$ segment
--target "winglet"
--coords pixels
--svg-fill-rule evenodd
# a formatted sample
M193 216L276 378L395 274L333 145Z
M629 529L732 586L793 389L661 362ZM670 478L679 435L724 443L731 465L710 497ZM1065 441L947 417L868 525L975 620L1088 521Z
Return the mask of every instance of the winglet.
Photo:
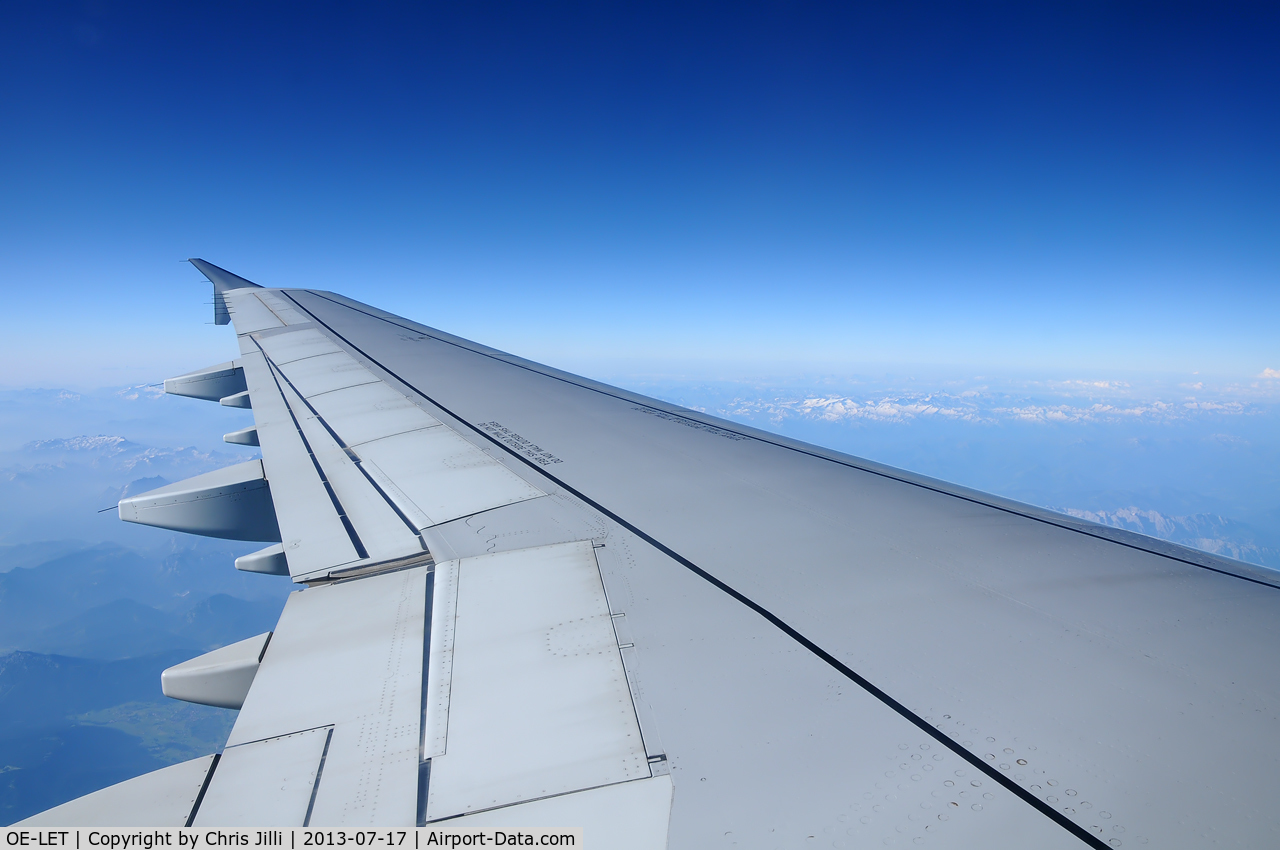
M215 324L224 325L230 323L230 318L223 293L228 290L246 288L262 288L256 284L208 262L198 258L191 258L187 260L200 271L212 282L214 289L214 316Z

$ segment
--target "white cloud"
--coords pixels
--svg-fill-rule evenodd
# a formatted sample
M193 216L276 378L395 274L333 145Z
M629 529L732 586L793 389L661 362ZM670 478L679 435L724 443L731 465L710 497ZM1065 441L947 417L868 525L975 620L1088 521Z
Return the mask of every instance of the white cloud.
M1258 376L1259 378L1270 379L1280 379L1280 370L1267 367Z
M1220 403L1205 401L1198 401L1192 400L1183 405L1189 409L1211 411L1236 414L1245 412L1244 405L1238 402L1232 402Z
M1019 422L1068 424L1072 423L1165 422L1209 415L1239 415L1254 412L1251 406L1234 401L1222 402L1187 399L1179 403L1155 399L1142 401L1130 400L1122 404L1044 403L1029 399L1014 399L1004 395L967 392L957 395L942 393L895 393L862 399L845 396L810 396L787 398L764 398L740 397L716 412L749 419L758 417L777 422L792 418L829 422L905 422L930 420L961 421L975 423Z
M1063 389L1083 389L1124 390L1132 388L1128 382L1116 380L1091 380L1072 379L1068 380L1046 382L1047 386Z

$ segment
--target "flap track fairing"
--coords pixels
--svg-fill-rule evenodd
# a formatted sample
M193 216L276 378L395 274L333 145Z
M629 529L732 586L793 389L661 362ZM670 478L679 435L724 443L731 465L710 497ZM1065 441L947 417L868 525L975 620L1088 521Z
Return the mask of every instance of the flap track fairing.
M243 370L237 361L230 361L180 376L166 379L164 383L165 393L217 402L224 398L248 391Z
M126 521L210 537L251 541L280 542L281 538L270 490L260 459L221 469L121 500L118 507L120 518Z

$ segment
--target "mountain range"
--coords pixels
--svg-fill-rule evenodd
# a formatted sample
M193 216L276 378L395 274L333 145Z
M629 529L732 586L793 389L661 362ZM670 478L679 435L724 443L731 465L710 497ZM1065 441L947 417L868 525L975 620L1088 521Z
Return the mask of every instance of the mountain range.
M159 690L161 670L217 647L273 629L291 585L286 579L237 572L232 561L255 546L167 533L120 523L114 512L95 513L122 497L245 459L230 451L148 447L115 435L33 440L0 454L0 550L0 823L7 823L131 776L216 750L225 741L236 712L170 701Z
M1076 508L1054 508L1061 512L1082 519L1163 539L1231 558L1280 569L1280 547L1272 538L1244 523L1215 514L1199 514L1182 516L1166 515L1154 510L1144 510L1135 506L1130 506L1113 510L1088 510Z
M236 712L175 702L162 696L158 681L162 669L217 647L273 629L291 585L286 579L238 573L232 566L234 553L223 544L157 533L167 545L141 551L114 544L26 544L0 550L25 562L41 551L56 556L35 565L17 565L0 574L0 822L6 823L133 775L216 750L225 741Z

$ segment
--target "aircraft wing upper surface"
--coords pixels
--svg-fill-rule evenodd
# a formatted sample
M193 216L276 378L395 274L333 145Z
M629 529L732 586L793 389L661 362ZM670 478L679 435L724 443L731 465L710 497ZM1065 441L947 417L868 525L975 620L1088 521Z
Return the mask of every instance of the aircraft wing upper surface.
M171 390L253 408L255 430L227 438L262 446L262 459L124 500L121 517L194 532L274 542L240 568L290 574L298 584L275 631L166 671L166 693L242 708L224 752L184 767L184 794L147 809L144 776L31 819L62 825L90 815L214 825L413 825L584 826L591 846L676 848L907 845L958 847L1268 846L1280 842L1280 822L1271 804L1280 771L1280 583L1273 572L1020 505L741 426L534 364L323 291L264 289L199 260L239 337L239 359L176 381Z

